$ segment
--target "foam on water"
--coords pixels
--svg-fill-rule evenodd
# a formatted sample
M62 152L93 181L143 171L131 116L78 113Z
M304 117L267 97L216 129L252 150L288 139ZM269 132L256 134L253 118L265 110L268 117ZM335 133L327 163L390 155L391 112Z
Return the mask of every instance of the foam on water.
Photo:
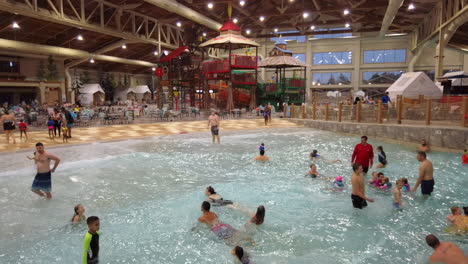
M306 129L274 129L270 131L250 131L222 133L222 145L211 145L211 137L205 133L162 136L150 139L94 144L49 150L63 159L53 178L53 198L50 202L39 198L29 191L34 174L34 166L25 159L25 153L10 154L12 161L0 175L0 263L80 263L82 240L86 229L85 225L71 226L67 223L73 215L73 206L78 203L85 204L87 216L98 215L101 219L100 258L102 263L232 263L231 247L218 239L206 228L190 229L196 225L205 187L211 185L227 199L231 199L253 210L261 203L266 207L266 222L259 228L246 230L258 244L247 248L257 263L424 263L431 252L424 242L425 235L432 232L442 239L454 241L467 253L468 245L465 237L458 237L444 233L446 215L452 205L467 205L467 167L460 166L460 158L457 154L441 153L428 154L436 170L436 191L430 199L424 201L419 193L403 195L404 209L401 213L392 209L390 193L368 188L368 195L377 201L362 211L352 208L350 198L350 155L358 139L333 133ZM383 170L393 183L398 177L407 177L413 186L419 166L414 151L403 146L371 140L370 144L383 146L388 156L389 166ZM331 191L331 182L303 177L310 163L307 156L313 148L327 158L344 160L341 165L317 161L318 171L330 177L342 175L347 186L343 192ZM228 208L213 207L221 220L243 230L249 216ZM272 162L260 165L252 161L262 141Z

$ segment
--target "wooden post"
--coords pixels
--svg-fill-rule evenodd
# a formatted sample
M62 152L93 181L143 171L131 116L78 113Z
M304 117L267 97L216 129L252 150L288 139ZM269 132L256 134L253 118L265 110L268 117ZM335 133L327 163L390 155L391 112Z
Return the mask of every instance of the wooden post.
M355 106L357 107L356 110L356 120L358 123L361 122L361 101L358 101L357 105Z
M338 122L341 122L342 120L342 112L343 104L344 103L340 102L338 108Z
M463 97L463 102L461 112L461 121L462 127L464 127L468 125L468 97Z
M328 121L329 117L329 106L328 108L329 104L327 102L325 105L325 121Z
M431 99L426 99L426 125L430 125L431 117L431 101L432 103Z
M288 117L286 116L287 110L287 104L285 103L283 103L283 118L284 118Z
M305 105L301 105L301 107L302 119L305 119L305 115L306 117L305 112Z
M313 103L312 114L312 119L315 120L316 120L316 109L317 111L316 107L316 103Z
M424 101L424 95L419 95L419 99L418 97L419 101L419 104L422 104Z
M382 100L379 100L378 103L378 110L377 121L380 125L383 121L383 109Z
M402 118L403 101L403 100L401 95L398 95L397 98L397 123L399 124L403 123L401 122Z

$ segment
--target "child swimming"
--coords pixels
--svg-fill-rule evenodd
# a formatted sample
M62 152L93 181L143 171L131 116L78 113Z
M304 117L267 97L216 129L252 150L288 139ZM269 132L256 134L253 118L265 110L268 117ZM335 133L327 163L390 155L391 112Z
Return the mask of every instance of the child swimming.
M262 144L259 146L259 151L263 151L262 150L264 151L265 150L265 146L264 143L260 143Z
M307 172L306 176L311 176L309 177L316 178L318 175L317 168L315 164L311 164L310 166L310 170Z
M412 191L411 190L411 188L408 182L408 179L406 178L401 178L401 179L403 183L403 191L408 192Z
M379 187L380 189L389 190L391 189L392 185L388 177L384 177L382 181L380 186Z
M85 220L86 218L84 214L85 210L84 206L80 204L79 204L74 207L74 211L75 213L71 220L72 223L75 224Z
M396 181L396 186L394 189L394 199L393 206L397 209L402 209L401 192L401 188L403 187L403 183L401 179L400 179ZM388 179L387 177L386 179Z
M343 180L342 176L338 176L335 179L334 183L333 181L333 187L336 188L340 189L344 188L344 184L342 180Z

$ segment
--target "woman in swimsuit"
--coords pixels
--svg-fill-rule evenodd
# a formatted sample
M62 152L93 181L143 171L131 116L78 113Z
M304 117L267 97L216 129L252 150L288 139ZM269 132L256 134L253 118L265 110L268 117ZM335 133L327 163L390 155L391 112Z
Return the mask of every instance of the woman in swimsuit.
M210 202L213 206L217 206L232 205L233 203L232 201L228 200L224 200L220 195L216 193L213 187L209 186L208 186L205 191L205 195L208 197L206 201Z
M378 157L379 162L376 166L376 168L385 168L385 167L387 164L386 155L384 151L382 146L379 146L377 147Z
M85 220L86 218L84 214L85 210L84 206L80 204L79 204L74 207L74 211L75 213L71 220L72 223L75 224Z
M16 119L14 112L10 113L9 114L8 110L5 110L5 114L0 118L0 123L3 123L3 129L4 129L7 141L8 144L11 136L12 140L13 138L13 142L15 145L16 141L14 136Z
M231 254L236 257L236 260L242 264L253 264L250 260L248 254L245 253L247 252L244 252L243 248L239 246L236 246L231 250Z
M52 119L54 123L53 128L54 126L54 136L57 137L57 129L58 131L58 135L60 138L61 134L61 128L62 116L60 112L59 112L57 108L56 109L55 107L54 112L52 116Z
M256 214L252 216L248 223L259 225L263 224L265 215L265 207L262 205L260 205L257 209L257 210Z

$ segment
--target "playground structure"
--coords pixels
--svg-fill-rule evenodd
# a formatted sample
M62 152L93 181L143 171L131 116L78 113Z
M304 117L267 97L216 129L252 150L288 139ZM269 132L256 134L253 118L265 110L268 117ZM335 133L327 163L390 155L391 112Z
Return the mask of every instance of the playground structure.
M222 49L228 52L228 59L207 60L202 62L202 71L205 81L205 88L203 91L204 108L208 109L212 107L213 102L217 108L225 107L228 112L232 111L237 107L241 108L246 107L254 109L256 105L256 98L257 76L258 61L257 57L259 44L240 35L240 28L229 19L220 29L220 35L201 44L200 47ZM241 49L249 49L255 47L255 56L245 55L234 55L233 51Z
M266 83L260 83L259 86L262 91L262 95L260 98L260 104L266 104L270 103L273 105L278 105L281 109L283 103L296 104L302 104L305 100L306 76L306 72L308 65L293 56L293 52L287 49L287 42L280 40L275 43L275 47L269 52L269 57L260 62L259 67L275 69L275 82L271 81ZM293 77L286 78L286 70L294 70ZM295 77L298 69L303 72L303 78Z
M162 65L161 72L161 78L158 89L156 91L155 98L159 108L163 108L164 104L170 109L177 111L185 111L189 107L195 107L200 105L200 102L197 102L197 93L203 88L203 81L201 78L201 55L196 55L194 49L192 49L188 46L182 46L173 51L166 56L160 59L160 64Z

